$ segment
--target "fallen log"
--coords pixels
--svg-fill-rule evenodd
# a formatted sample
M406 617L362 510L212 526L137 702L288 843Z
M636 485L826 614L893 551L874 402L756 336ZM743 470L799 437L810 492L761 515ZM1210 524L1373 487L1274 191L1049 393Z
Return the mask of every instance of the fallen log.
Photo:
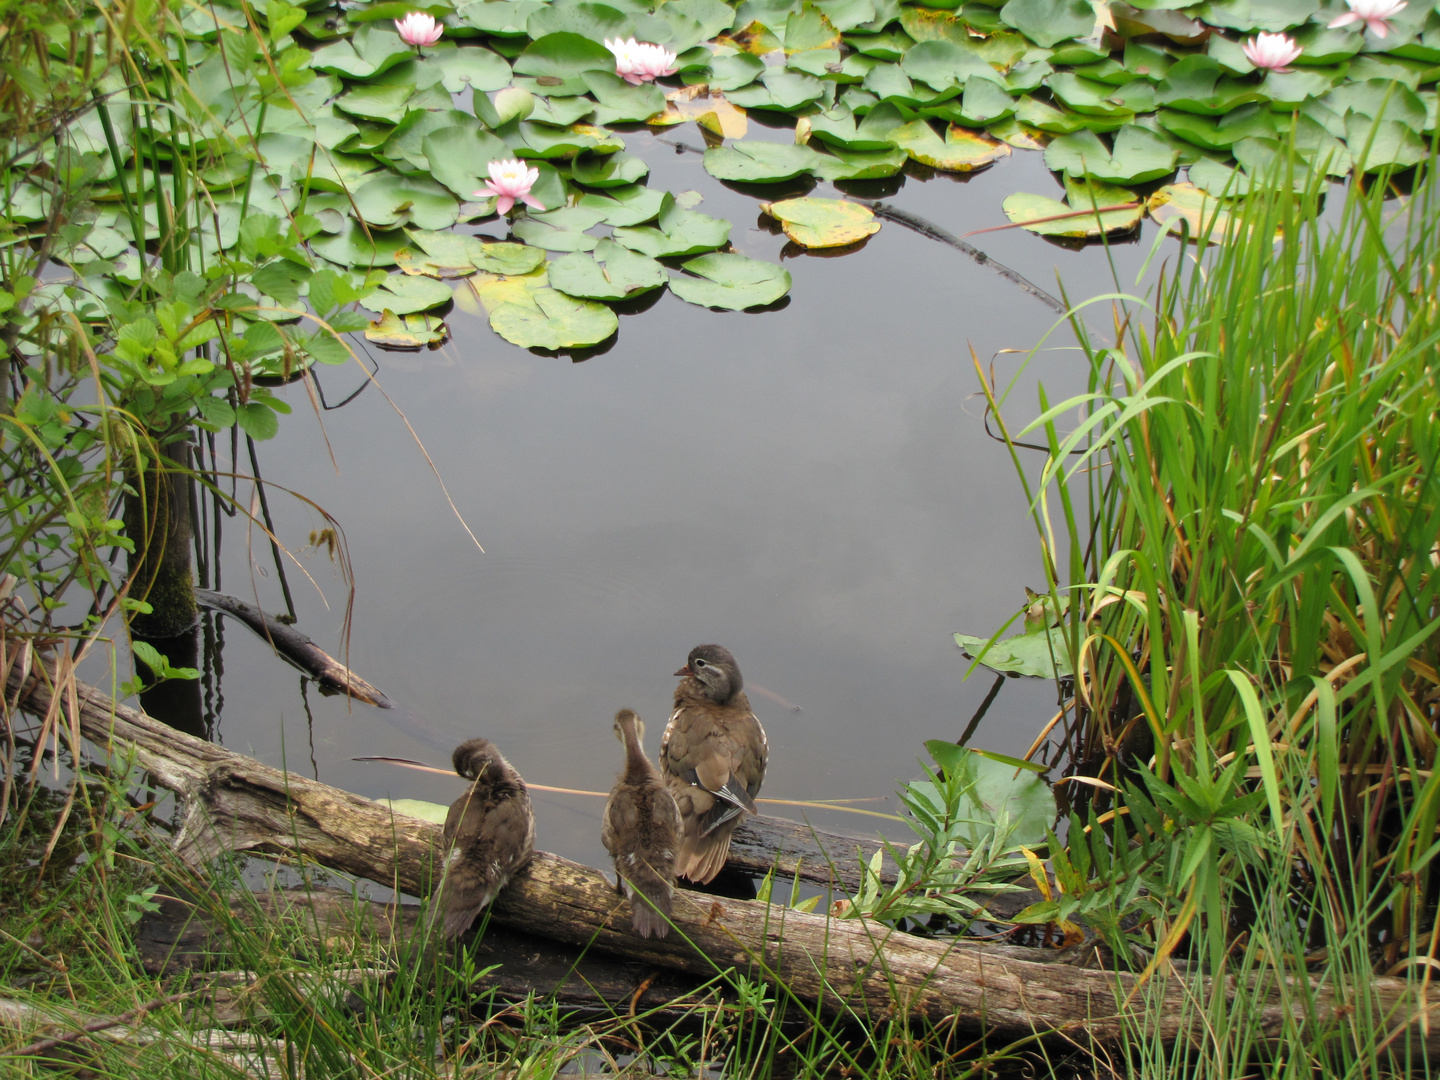
M976 943L915 937L863 919L836 919L752 901L722 900L680 889L675 897L675 928L666 939L640 939L629 931L629 913L601 872L539 851L494 903L492 919L509 928L707 978L734 967L828 1013L854 1016L870 1022L899 1013L1011 1037L1057 1031L1085 1041L1117 1042L1126 1030L1126 1013L1143 1014L1145 1028L1164 1042L1206 1040L1206 1012L1193 1006L1219 992L1234 1000L1236 981L1172 977L1164 968L1143 984L1133 974L1039 962ZM197 865L226 849L302 858L419 896L427 895L433 881L439 826L394 813L370 800L273 768L173 730L71 678L56 688L50 666L35 663L31 676L2 656L13 701L43 716L69 715L86 737L118 757L129 755L158 783L179 794L186 811L176 846L183 857ZM1364 994L1313 979L1308 993L1270 991L1256 1026L1274 1040L1290 1029L1337 1026L1345 1013L1369 1012L1361 1021L1378 1031L1408 1028L1409 1044L1440 1057L1440 1006L1419 998L1402 979L1367 978Z
M197 603L208 609L221 612L234 618L270 644L277 654L316 680L324 693L342 694L383 709L392 709L392 704L384 694L317 646L310 637L253 605L224 594L197 588L194 592Z

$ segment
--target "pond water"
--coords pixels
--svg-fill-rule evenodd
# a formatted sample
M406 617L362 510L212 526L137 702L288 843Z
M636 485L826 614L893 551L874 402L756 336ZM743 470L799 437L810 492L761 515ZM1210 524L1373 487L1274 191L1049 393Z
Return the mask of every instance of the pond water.
M231 748L369 796L452 801L462 781L351 759L358 755L398 755L448 767L448 747L479 734L493 739L532 784L607 791L622 761L610 724L617 707L634 707L649 726L648 749L655 754L679 667L694 644L719 641L735 652L772 745L765 797L811 800L875 798L858 806L894 812L896 784L917 774L926 738L958 739L995 682L984 669L970 677L952 632L990 633L1023 603L1023 585L1042 586L1037 539L1005 447L986 434L971 350L1006 383L1030 349L1057 321L1046 305L958 251L890 221L858 251L786 259L795 285L779 311L715 313L662 294L651 309L623 319L613 347L584 361L530 354L499 339L480 314L450 313L451 341L435 353L374 352L375 384L354 365L316 370L325 401L350 403L315 414L303 384L281 391L296 411L258 452L278 536L304 567L285 566L300 628L434 732L428 741L401 717L319 694L243 627L222 619L223 652L206 667L206 693L220 739ZM891 183L885 199L956 234L1003 223L1003 195L1056 187L1039 153L1020 152L984 173ZM1130 289L1156 235L1150 222L1137 241L1070 251L1016 229L973 238L985 252L1053 293L1058 271L1073 300L1113 290L1110 265ZM735 249L758 259L781 259L786 239L760 225L757 202L774 191L734 191L706 175L700 159L640 132L626 136L661 188L702 192L701 211L733 220ZM264 534L233 517L221 526L218 589L275 612L287 607ZM1021 754L1056 708L1051 684L1008 679L970 744ZM600 866L599 798L536 793L539 847ZM1011 420L1036 413L1035 381L1044 381L1052 401L1084 387L1084 361L1060 332L1014 392ZM313 499L341 523L356 585L346 652L346 584L325 550L306 546L323 519L281 487ZM830 810L770 809L838 830L908 835L902 825ZM484 553L451 510L426 454ZM690 124L662 138L700 144ZM1103 335L1109 308L1096 307L1088 320ZM235 471L251 471L243 448Z

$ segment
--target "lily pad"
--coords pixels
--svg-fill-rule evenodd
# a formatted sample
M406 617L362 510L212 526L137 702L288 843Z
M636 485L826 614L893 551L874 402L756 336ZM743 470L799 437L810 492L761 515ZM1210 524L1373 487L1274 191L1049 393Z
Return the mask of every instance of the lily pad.
M537 214L530 214L516 220L512 227L514 234L529 244L553 251L589 251L595 247L598 239L583 231L601 222L598 212L578 206L572 206Z
M703 306L737 310L769 304L783 297L791 288L791 275L781 267L736 254L712 253L687 261L681 268L696 277L678 275L671 278L670 289L682 299Z
M362 305L376 312L390 312L396 315L407 315L437 307L450 301L453 296L450 286L432 277L399 274L387 277L380 287L361 301Z
M1043 196L1020 193L1010 195L1004 200L1003 210L1011 221L1038 235L1088 239L1104 235L1131 231L1137 227L1145 212L1145 206L1125 190L1098 185L1092 193L1073 192L1065 203ZM1133 203L1130 209L1109 211L1106 207Z
M504 339L522 347L555 350L595 345L618 331L618 319L611 309L602 304L569 296L552 288L543 288L532 293L528 304L504 302L490 312L490 325Z
M354 205L361 218L371 227L383 229L408 224L427 230L445 229L454 224L458 216L458 202L449 190L434 181L385 173L362 184L353 194Z
M1113 154L1093 131L1084 130L1061 136L1052 141L1045 151L1045 163L1052 169L1070 176L1088 176L1094 179L1119 184L1136 184L1160 178L1174 170L1178 159L1178 152L1159 136L1135 126L1127 126L1116 135Z
M336 234L313 237L310 241L310 247L317 254L331 262L343 266L381 267L395 265L396 253L409 242L402 230L387 231L368 229L352 219L347 219L343 228Z
M644 178L649 172L649 167L641 158L624 153L603 154L584 152L575 157L571 167L571 175L574 182L590 187L607 188L631 185Z
M513 157L508 146L496 136L480 128L478 124L442 128L425 136L422 142L423 152L429 164L432 178L441 183L461 199L470 199L483 182L490 162Z
M617 188L608 188L601 192L586 193L577 205L604 215L601 219L604 223L617 227L640 225L655 219L663 208L665 192L636 184Z
M1043 628L996 641L986 650L989 639L956 633L953 638L964 654L971 659L978 658L983 665L999 672L1050 679L1072 675L1062 628Z
M948 129L943 141L926 120L916 120L892 132L893 140L915 160L941 170L964 172L975 171L1011 154L1011 148L1003 142L985 135L952 125Z
M1069 39L1089 36L1095 28L1096 20L1095 9L1085 0L1009 0L1001 10L1000 17L1007 25L1012 26L1038 45L1049 48Z
M712 148L704 154L704 165L707 172L719 179L747 183L768 183L786 180L807 172L814 166L815 151L800 145L755 141L744 141Z
M1170 232L1178 233L1182 221L1188 223L1190 236L1195 239L1204 237L1213 243L1221 242L1228 237L1233 227L1233 216L1224 209L1220 201L1188 183L1166 185L1154 192L1147 201L1147 213Z
M437 346L445 341L449 334L447 325L438 317L419 314L400 316L387 309L379 320L370 323L364 334L368 341L386 347L412 350Z
M665 204L655 226L645 226L616 228L613 233L614 239L630 249L655 258L690 255L713 250L724 245L729 237L730 223L693 210L678 208L673 197L667 193L664 197Z
M665 269L659 262L630 250L607 238L598 243L593 254L571 253L551 263L548 272L551 286L575 297L605 301L619 301L663 287L669 279Z
M822 248L841 247L856 243L879 231L881 225L869 208L851 201L805 197L760 204L761 211L780 221L787 238L807 248Z
M545 262L545 253L541 248L508 242L486 242L475 236L466 236L447 231L433 232L410 230L407 234L420 250L408 249L397 252L396 263L407 273L442 278L462 277L478 272L509 275L528 274Z

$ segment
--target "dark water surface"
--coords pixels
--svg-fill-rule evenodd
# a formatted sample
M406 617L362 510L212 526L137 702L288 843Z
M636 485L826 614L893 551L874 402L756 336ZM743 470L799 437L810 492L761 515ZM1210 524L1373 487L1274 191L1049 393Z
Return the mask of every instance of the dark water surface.
M634 707L648 724L648 750L656 752L678 669L692 645L717 641L734 651L748 682L801 707L798 714L751 690L772 749L764 795L795 800L887 796L917 769L925 738L958 738L994 681L983 669L969 679L952 632L990 633L1023 603L1023 585L1042 586L1037 539L1005 448L985 434L971 348L1007 380L1029 350L1057 320L1043 304L956 250L890 222L860 250L838 257L792 257L793 291L782 311L717 314L664 295L648 311L623 319L614 347L583 362L531 354L498 339L480 314L451 313L452 341L436 353L375 353L378 385L316 419L303 385L282 391L297 411L258 452L278 533L319 586L287 567L301 629L342 659L346 586L323 550L302 550L322 519L276 486L306 494L342 522L357 584L347 658L354 670L431 727L446 748L475 735L491 737L532 783L607 791L622 760L610 724L617 707ZM448 765L448 751L424 743L377 710L318 695L247 630L225 620L219 736L227 746L365 795L452 801L462 782L349 759L385 753ZM1010 191L1055 192L1039 153L1020 153L972 179L909 179L887 200L954 233L1005 223L999 204ZM700 155L676 152L641 132L626 138L652 164L652 185L703 192L702 211L731 219L736 250L777 260L786 241L759 224L756 195L727 189L703 172ZM1058 268L1073 300L1114 289L1105 250L1068 251L1016 229L971 241L1053 293ZM218 589L277 612L286 608L264 535L233 518L224 525ZM971 744L1022 753L1056 708L1049 683L1008 680ZM536 794L541 848L600 865L598 798ZM1011 422L1037 413L1035 382L1043 379L1053 402L1085 386L1081 355L1057 350L1038 357L1012 399ZM771 808L831 828L907 836L904 826L836 812ZM1139 241L1110 249L1123 285L1130 288L1155 235L1149 224ZM317 371L327 401L335 404L365 381L356 365ZM404 412L485 553L470 540L395 407ZM691 125L664 137L700 143ZM1088 321L1103 332L1109 311L1098 307ZM895 799L862 805L894 811Z

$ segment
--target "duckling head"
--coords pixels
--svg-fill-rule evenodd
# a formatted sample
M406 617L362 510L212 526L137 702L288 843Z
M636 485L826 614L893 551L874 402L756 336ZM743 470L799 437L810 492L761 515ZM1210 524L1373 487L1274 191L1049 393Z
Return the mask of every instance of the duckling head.
M632 724L636 733L637 744L643 742L645 732L644 721L631 709L622 709L615 715L613 727L616 738L622 745L626 744L625 726Z
M458 746L453 753L452 760L455 771L463 778L473 781L479 779L483 775L490 779L498 779L510 771L508 763L491 742L483 738L475 738L467 741Z

